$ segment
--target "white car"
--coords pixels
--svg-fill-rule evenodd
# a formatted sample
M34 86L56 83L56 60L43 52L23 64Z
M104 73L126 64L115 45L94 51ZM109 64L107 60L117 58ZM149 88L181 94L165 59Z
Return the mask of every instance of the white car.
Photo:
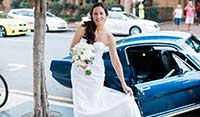
M49 12L47 12L46 21L46 31L66 31L68 30L68 26L66 21L54 15ZM22 8L20 9L11 9L8 14L10 16L18 19L23 20L29 23L27 24L30 24L31 30L34 30L34 10L32 9L26 8Z
M158 23L154 21L149 20L141 19L126 12L121 12L109 11L109 14L106 21L105 25L108 31L109 31L114 34L127 35L132 35L140 33L146 33L158 31L160 30L160 27ZM82 17L82 22L87 21L85 20L90 20L90 17L88 16L86 17Z

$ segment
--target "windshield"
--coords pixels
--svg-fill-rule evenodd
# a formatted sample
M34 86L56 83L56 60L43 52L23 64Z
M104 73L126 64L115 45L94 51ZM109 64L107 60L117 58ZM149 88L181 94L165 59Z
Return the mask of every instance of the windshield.
M47 17L55 17L55 15L51 14L53 13L47 12L46 16L47 14Z
M187 50L188 54L192 55L193 58L194 56L195 61L196 59L198 63L196 64L200 65L200 40L194 36L191 36L190 38L185 41L186 46L183 47Z
M190 46L195 52L200 53L200 40L193 36L190 37L192 38L189 38L186 42L186 44Z
M138 19L138 17L131 15L133 14L126 13L122 13L130 19Z

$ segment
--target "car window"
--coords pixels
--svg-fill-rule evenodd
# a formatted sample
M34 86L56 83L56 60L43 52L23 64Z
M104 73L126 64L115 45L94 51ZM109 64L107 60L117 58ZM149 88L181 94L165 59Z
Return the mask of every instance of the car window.
M137 83L142 83L160 79L168 77L171 77L179 74L181 69L180 68L180 61L178 61L179 63L173 58L172 54L176 54L177 56L181 55L180 59L186 60L185 56L184 56L176 51L175 51L172 49L169 50L165 49L156 49L152 46L138 46L136 47L130 47L126 49L127 58L129 65L131 65L134 69L133 73L136 74L136 79ZM189 63L191 62L187 61L189 65Z
M138 19L138 17L131 15L133 14L126 13L122 13L130 19Z
M56 16L50 13L48 11L46 15L48 16L46 17L54 17Z
M111 19L115 19L122 20L123 19L122 15L120 15L116 13L109 13L108 18Z
M18 11L13 11L13 14L19 15L23 16L34 17L34 11L28 10L22 10ZM53 13L48 12L46 13L47 17L55 17L55 15L51 14Z
M195 70L192 66L185 61L175 54L172 54L173 57L179 67L179 69L180 67L183 73L190 71Z
M29 11L23 10L14 12L13 13L17 15L26 16L33 17L34 15L33 11Z
M200 53L200 42L196 37L192 36L186 41L186 44L190 46L195 52Z

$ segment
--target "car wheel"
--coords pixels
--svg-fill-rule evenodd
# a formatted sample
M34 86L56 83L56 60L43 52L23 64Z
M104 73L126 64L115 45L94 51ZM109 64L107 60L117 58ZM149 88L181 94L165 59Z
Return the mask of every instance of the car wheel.
M45 32L48 32L49 30L47 23L45 27Z
M130 35L134 35L142 32L140 28L136 26L132 26L134 27L131 27L129 33Z
M6 35L6 29L2 26L0 26L0 37L5 37Z

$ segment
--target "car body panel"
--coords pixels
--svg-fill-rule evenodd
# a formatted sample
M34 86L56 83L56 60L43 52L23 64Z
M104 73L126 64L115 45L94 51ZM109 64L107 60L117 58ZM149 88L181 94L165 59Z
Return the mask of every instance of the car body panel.
M57 60L52 60L50 68L51 71L54 71L53 75L52 73L53 77L55 77L56 81L57 81L64 86L71 87L72 87L71 81L71 77L70 72L66 72L66 70L69 71L71 71L71 64L72 58L69 56L63 59ZM67 83L66 81L67 79Z
M46 20L47 30L48 31L67 31L68 29L68 27L67 22L60 18L54 15L49 12L47 12ZM34 11L33 9L29 9L22 8L20 9L11 9L8 14L8 15L16 18L19 19L23 20L29 23L32 31L33 29L34 31Z
M130 30L134 27L138 28L141 32L139 33L147 33L151 32L160 31L160 27L158 23L154 21L144 19L140 19L137 17L130 14L126 12L121 12L109 11L109 14L106 20L105 25L106 29L110 32L117 35L131 35L130 32ZM86 16L88 17L82 17L82 22L90 20L90 16Z
M200 75L199 58L193 55L199 55L199 50L197 49L195 50L192 45L190 45L189 41L195 41L194 44L200 46L200 40L190 33L173 31L160 31L155 33L133 35L117 41L117 45L116 49L123 67L124 77L127 84L129 86L133 89L135 98L140 109L142 115L146 117L151 116L168 116L175 115L196 109L200 108ZM60 60L52 60L50 68L53 78L60 82L64 86L71 87L70 75L71 65L71 57L69 56ZM106 48L103 57L105 68L105 81L104 85L117 90L122 91L122 87L113 67L111 61L109 54L108 48Z
M164 113L165 111L166 113L170 110L174 110L172 109L183 107L195 103L193 102L199 103L200 101L200 75L199 71L196 73L189 74L185 76L179 76L163 80L154 81L146 83L139 85L141 84L136 85L136 86L138 90L138 97L140 101L140 106L143 110L144 116L156 114L160 112ZM148 108L150 107L156 107L154 108Z
M130 33L130 29L133 27L138 27L141 31L141 33L146 33L150 32L159 31L160 29L160 28L157 22L152 21L150 20L140 19L136 17L137 18L131 18L131 19L123 15L123 13L127 13L125 12L110 12L108 13L112 16L110 16L109 15L106 21L106 25L105 25L108 30L114 34L116 34L129 35ZM115 15L113 16L111 15Z
M30 27L26 22L19 20L16 19L8 16L7 15L2 13L1 11L0 13L1 16L0 21L0 26L3 26L5 28L6 32L6 36L10 36L21 35L25 35L30 33Z

